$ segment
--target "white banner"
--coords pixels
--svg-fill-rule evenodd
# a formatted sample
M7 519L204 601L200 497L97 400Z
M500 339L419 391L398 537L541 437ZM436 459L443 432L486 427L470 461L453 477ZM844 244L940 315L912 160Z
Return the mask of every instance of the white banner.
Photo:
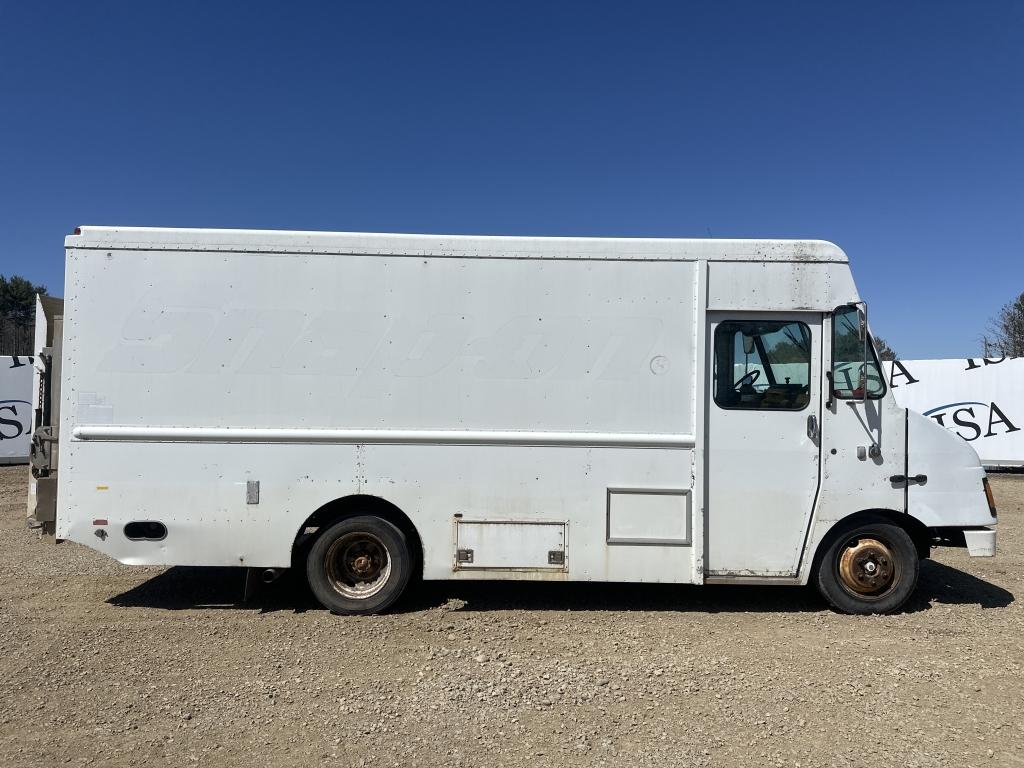
M901 360L885 364L888 380L897 403L922 414L969 442L987 466L1024 466L1024 358L974 359L945 360Z
M18 357L0 356L0 464L20 463L28 461L30 448L32 417L32 408L33 358L24 356Z

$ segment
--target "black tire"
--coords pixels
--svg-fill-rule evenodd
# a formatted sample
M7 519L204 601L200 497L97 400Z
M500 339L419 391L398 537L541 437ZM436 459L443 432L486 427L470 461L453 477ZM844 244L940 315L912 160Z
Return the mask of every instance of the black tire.
M312 592L321 604L333 613L349 615L378 613L387 609L401 596L409 581L412 570L412 563L405 536L396 526L380 518L366 515L344 519L326 528L316 539L309 551L306 563L307 578Z
M818 563L816 579L819 592L836 611L849 614L882 614L895 612L900 609L916 589L919 572L919 554L913 541L906 531L890 523L869 521L847 527L834 537Z

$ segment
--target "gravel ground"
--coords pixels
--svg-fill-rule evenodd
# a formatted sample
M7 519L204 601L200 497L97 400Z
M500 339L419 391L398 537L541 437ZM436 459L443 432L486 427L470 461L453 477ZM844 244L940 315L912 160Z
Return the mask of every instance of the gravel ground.
M25 467L0 468L0 766L104 765L345 766L657 765L714 766L1024 766L1024 609L1014 596L1024 591L1024 476L993 477L1001 521L998 557L972 560L961 550L942 550L922 567L920 589L905 613L887 617L848 617L831 613L810 590L782 587L703 587L504 583L423 585L385 617L334 617L316 606L305 588L286 576L243 605L241 572L228 569L131 569L74 544L55 545L24 528Z

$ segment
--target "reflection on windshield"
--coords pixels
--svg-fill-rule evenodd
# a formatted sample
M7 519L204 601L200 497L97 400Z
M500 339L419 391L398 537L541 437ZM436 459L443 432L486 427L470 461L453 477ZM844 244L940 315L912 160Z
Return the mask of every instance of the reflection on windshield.
M869 397L880 397L885 391L885 385L874 344L869 335L868 354L869 359L865 365L864 348L859 331L859 314L855 305L836 309L833 320L833 363L832 367L833 389L835 396L846 399L858 399L864 396L865 378Z

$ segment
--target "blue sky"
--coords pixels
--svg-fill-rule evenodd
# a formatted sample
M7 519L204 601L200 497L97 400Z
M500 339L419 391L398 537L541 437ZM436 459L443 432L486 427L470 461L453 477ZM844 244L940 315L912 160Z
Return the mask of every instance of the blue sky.
M1024 289L1024 3L479 3L155 3L35 3L0 1L0 273L19 273L62 293L63 236L80 224L101 224L550 235L813 237L834 240L848 252L874 328L906 358L975 356L988 317Z

